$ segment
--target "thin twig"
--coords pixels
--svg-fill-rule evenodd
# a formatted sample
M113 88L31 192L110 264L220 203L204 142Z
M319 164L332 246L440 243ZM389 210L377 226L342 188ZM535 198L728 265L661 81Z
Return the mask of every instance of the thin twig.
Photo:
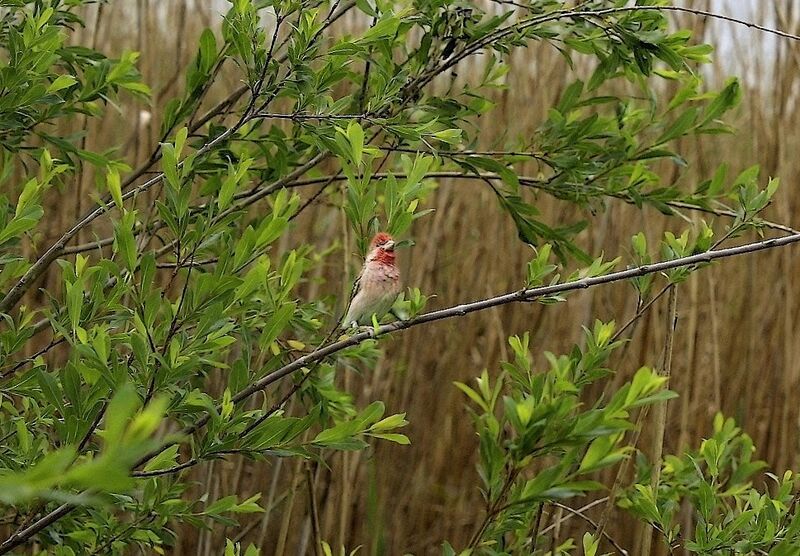
M299 178L305 171L319 163L324 155L318 155L307 164L269 186L264 193L253 199L255 194L263 190L258 186L234 196L235 200L250 199L224 215L239 210L283 187L288 189L320 184L320 189L303 205L302 209L318 198L327 186L336 181L343 181L348 179L341 173L311 178ZM736 218L740 215L728 207L711 207L680 201L665 201L664 204L676 209L688 210L728 218ZM503 178L497 173L471 173L460 171L434 171L425 174L424 179L447 178L477 180L483 181L490 180L497 181ZM65 249L62 254L72 254L94 250L113 243L113 236ZM543 181L529 176L517 176L521 185L539 189L551 194L557 192ZM758 226L793 234L800 231L785 224L757 218L753 223ZM391 175L399 179L407 178L407 174L400 172L377 172L371 176L374 180L385 179ZM623 193L612 193L604 192L603 195L618 199L628 204L634 204L638 201ZM159 268L173 268L176 263L159 263ZM505 153L512 156L522 156L526 153L509 151ZM196 211L204 210L207 205L200 205L190 210ZM461 154L481 153L479 151L465 151ZM155 222L152 227L160 227L161 223ZM536 158L535 153L527 153L528 156ZM202 264L210 264L215 261L210 260ZM134 233L142 233L142 229Z
M311 121L339 120L352 121L366 121L375 125L385 125L389 122L387 118L378 118L368 113L350 114L304 113L300 112L292 113L278 113L265 112L254 114L254 118L263 119L284 119L298 122Z
M519 151L497 150L491 151L469 150L428 150L422 151L419 149L407 147L387 147L383 146L377 148L391 152L397 152L413 154L419 154L422 152L429 153L435 156L446 158L452 158L477 156L488 157L507 157L532 158L551 166L554 164L546 157L545 153L530 151Z
M185 462L168 468L158 470L148 471L132 472L131 476L135 478L149 478L174 474L179 472L185 469L190 468L196 465L201 461L196 458L191 458Z
M498 514L502 512L507 507L504 503L507 495L513 486L520 471L519 469L510 469L502 487L496 499L488 505L484 519L474 532L468 545L467 551L474 550L480 543L484 534Z
M551 504L576 516L585 521L596 529L598 525L581 510L572 508L568 506L555 501L550 501ZM607 532L601 532L602 536L621 554L627 556L630 552L625 549L612 537Z
M545 503L546 502L540 502L537 509L536 516L534 521L534 525L533 529L531 533L531 554L535 554L536 549L538 541L539 534Z
M44 355L57 346L66 341L65 336L60 338L54 338L45 346L31 356L17 362L8 370L4 372L0 372L0 381L7 378L26 365L35 361L39 357Z
M424 179L446 178L461 179L502 181L502 176L492 172L472 173L461 171L433 171L425 174ZM674 208L694 211L732 218L741 216L728 207L715 208L681 201L667 201L663 203ZM344 175L338 174L311 178L298 179L284 184L285 188L293 188L335 181L342 181L347 179ZM518 176L519 183L524 186L541 189L548 193L555 193L558 191L547 185L545 181L529 176ZM792 234L800 233L800 231L787 225L757 218L753 223L762 227L781 231ZM408 174L400 172L377 172L370 177L374 179L385 179L391 176L400 179L406 178ZM615 193L604 193L603 195L615 198L630 204L637 203L631 197L621 192ZM244 197L248 194L239 194L236 198Z
M591 502L579 509L580 512L584 513L593 507L604 503L608 500L607 496L602 498L598 499ZM540 534L544 535L553 530L561 523L552 523L542 530ZM566 517L561 520L562 522L567 521L570 517Z
M792 40L800 41L800 36L733 17L709 11L677 6L625 6L593 10L558 10L526 19L493 32L467 45L442 63L439 67L434 67L414 82L409 84L410 97L413 97L413 92L422 88L436 76L452 67L465 58L478 52L498 40L510 35L516 34L529 28L563 19L580 18L601 18L607 15L614 15L628 12L649 11L688 13L693 15L707 17L726 21Z
M110 400L106 399L102 402L102 405L100 409L87 430L79 444L77 450L78 455L83 452L103 417L108 407L109 401Z

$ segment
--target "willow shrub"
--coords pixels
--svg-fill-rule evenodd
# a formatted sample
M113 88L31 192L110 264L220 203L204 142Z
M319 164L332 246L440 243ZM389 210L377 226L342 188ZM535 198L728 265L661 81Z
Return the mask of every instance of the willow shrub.
M180 93L156 117L163 139L141 166L133 168L114 144L87 151L79 134L56 134L66 122L97 119L120 97L150 98L131 51L116 59L70 40L89 0L0 0L0 182L0 395L0 500L6 513L0 554L35 546L57 555L123 553L135 547L162 552L173 543L176 524L236 526L238 514L264 511L259 497L210 499L190 494L186 470L201 462L221 458L327 460L341 450L362 450L375 442L407 443L404 414L387 415L380 399L359 408L341 385L342 360L368 371L380 353L380 335L424 323L425 293L410 288L397 305L402 324L341 335L335 329L344 299L304 297L302 286L331 252L292 240L293 220L317 197L344 214L360 253L379 228L411 241L414 221L431 213L429 195L442 171L482 182L498 199L485 218L510 218L535 255L520 282L528 287L607 274L616 265L585 251L575 239L610 198L674 215L677 209L721 213L720 234L704 223L649 249L642 234L633 238L630 265L699 253L765 223L759 217L777 183L759 187L757 167L730 179L723 167L701 184L663 182L658 166L687 164L674 148L681 138L731 132L721 119L740 97L736 79L717 92L705 89L698 67L710 61L711 47L693 43L688 30L670 31L661 2L590 0L573 9L553 0L489 4L452 0L388 1L232 0L220 26L203 32ZM477 429L480 486L486 502L466 554L544 553L550 550L545 515L557 504L612 485L597 484L595 472L631 458L635 409L667 402L666 379L648 366L602 400L586 400L581 391L611 374L604 362L621 341L611 324L598 323L580 347L563 356L548 355L549 369L534 371L525 337L510 339L515 359L472 385L461 384ZM636 480L614 492L617 504L661 533L666 543L703 554L752 553L789 554L799 546L791 472L778 479L772 493L754 490L747 479L760 469L747 436L720 417L714 436L692 452L649 463L640 457ZM480 151L478 118L492 114L494 92L505 87L509 52L546 42L564 55L565 67L593 67L587 80L574 79L534 134L495 152ZM53 199L68 196L86 166L100 177L89 211L64 230L51 227ZM675 286L697 266L631 280L643 308L654 298L658 280ZM585 220L554 223L535 209L539 194L582 208ZM559 552L600 553L602 532L586 523L586 536L561 544ZM367 25L357 36L334 37L330 26L350 10L360 12ZM220 102L206 97L224 67L244 83ZM452 76L457 63L479 55L481 71L465 83ZM543 168L536 179L519 177L514 164L534 157ZM675 515L686 499L698 529L683 532ZM44 275L57 278L38 303L31 294ZM229 542L225 553L255 555L260 549ZM538 297L541 303L559 303L567 293ZM341 549L315 539L326 554ZM292 250L274 247L285 236ZM95 238L81 246L76 236Z

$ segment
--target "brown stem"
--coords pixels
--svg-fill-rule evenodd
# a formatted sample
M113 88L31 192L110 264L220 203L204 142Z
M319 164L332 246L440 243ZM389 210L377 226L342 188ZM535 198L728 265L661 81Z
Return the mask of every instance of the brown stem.
M590 518L581 511L552 500L551 504L580 518L597 529L598 525ZM609 541L619 554L626 556L630 553L625 549L612 537L608 533L602 532L602 536ZM646 555L650 553L642 553Z
M473 534L468 545L468 551L474 550L478 545L482 539L484 533L491 523L496 517L505 507L505 500L508 493L512 487L519 473L519 469L513 469L509 471L505 481L495 501L491 503L487 509L485 517Z
M651 488L657 501L661 474L661 463L665 438L668 406L666 401L655 406L655 432L653 441ZM663 368L661 376L666 378L665 388L668 388L672 365L674 342L674 334L677 324L677 286L673 285L670 288L667 331ZM642 554L650 554L653 536L649 524L643 535Z
M306 477L309 500L310 514L311 522L312 540L314 545L313 552L314 556L319 556L322 554L321 547L321 540L319 516L319 512L316 495L315 477L310 463L306 462Z

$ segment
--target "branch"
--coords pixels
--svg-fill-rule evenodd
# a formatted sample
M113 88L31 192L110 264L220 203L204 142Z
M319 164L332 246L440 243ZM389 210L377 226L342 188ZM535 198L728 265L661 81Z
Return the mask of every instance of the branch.
M539 298L621 281L682 267L711 262L718 259L733 257L786 246L800 242L800 233L751 243L731 248L714 250L699 254L632 268L599 276L533 288L527 288L497 296L426 313L405 321L397 321L358 333L320 348L265 376L233 396L232 403L238 404L283 378L313 363L364 341L428 323L457 317L499 306L515 303L532 301ZM76 508L71 504L64 504L37 521L24 530L13 535L0 545L0 555L5 554ZM212 418L208 413L181 431L179 435L189 435L204 427ZM171 442L143 458L140 463L147 461L175 442Z
M76 507L71 504L63 504L26 528L15 533L4 541L0 546L0 555L6 554L11 550L22 544L39 532L68 514Z
M131 476L135 478L149 478L172 474L177 473L185 469L190 468L202 461L196 458L192 458L187 461L169 468L161 469L157 470L136 472L131 473Z
M254 114L254 118L265 119L279 119L290 120L296 122L336 120L355 121L366 121L373 124L382 126L389 123L389 118L381 118L373 116L369 113L347 114L305 113L307 112L283 113L262 112Z
M233 397L233 402L238 403L273 383L315 361L370 339L431 322L462 316L475 312L512 303L531 301L540 298L629 279L673 269L756 252L786 246L800 241L800 233L787 236L750 243L735 247L710 251L694 255L632 268L600 276L587 278L546 286L528 288L478 301L463 304L423 314L405 321L396 321L367 331L361 332L318 349L267 375ZM192 425L192 431L197 429Z
M503 180L501 175L494 173L472 173L461 171L434 171L426 174L422 179L443 178L480 180ZM664 204L674 208L733 218L739 216L735 211L727 207L713 208L694 204L684 201L665 201ZM340 174L297 180L284 185L288 188L293 188L330 182L347 180L345 176ZM525 186L542 190L553 195L557 190L547 185L544 181L528 176L518 176L519 183ZM799 230L783 224L761 219L757 219L755 223L764 227L792 234L800 234ZM407 173L383 172L373 174L372 179L385 179L390 175L402 179L407 177ZM616 193L604 192L602 195L618 199L633 205L635 201L623 193ZM240 194L240 198L249 194ZM91 248L87 243L87 250Z
M456 159L460 156L511 157L532 158L553 167L552 161L547 158L544 152L524 151L513 151L501 150L491 151L469 150L432 150L427 152L434 156L441 158L449 158ZM393 152L399 152L413 154L419 154L421 150L408 147L390 147L382 146L378 149Z
M324 155L320 154L292 173L271 184L264 191L257 186L234 196L235 201L252 198L241 205L229 208L225 215L245 207L281 188L294 188L312 185L328 185L336 181L343 181L347 179L342 173L310 178L294 179L324 159ZM723 217L732 218L739 216L736 212L728 207L713 208L683 201L664 201L664 204L676 209L687 210ZM499 174L486 172L477 174L460 171L435 171L425 174L424 179L446 178L480 180L503 180ZM107 237L87 243L64 249L61 254L73 254L100 249L115 242L113 237ZM528 176L518 176L521 185L554 194L558 192L541 180ZM460 151L456 154L468 155L495 154L514 156L527 156L538 160L541 156L536 153L505 151ZM787 225L758 218L754 223L767 228L793 234L800 231ZM634 200L623 193L602 192L602 195L618 199L628 204L635 204ZM397 178L406 178L408 174L393 172L379 172L371 175L373 179L384 179L391 175ZM176 263L160 263L159 268L173 268ZM420 152L410 149L395 148L390 150L401 152ZM163 223L158 221L150 226L154 229L162 227ZM190 210L204 210L207 205L200 205ZM455 152L447 152L447 157L454 156ZM445 152L438 152L439 156L445 157ZM145 229L141 228L135 234L142 233ZM202 263L211 264L213 259ZM319 190L314 196L320 195Z
M608 497L603 497L589 503L578 509L582 513L586 512L593 507L605 503L608 499ZM541 531L541 534L544 535L554 529L562 523L568 520L572 516L563 517L559 522L553 523L549 525Z
M555 501L550 501L549 503L570 513L582 519L592 526L596 528L597 524L580 510L575 509ZM625 549L606 532L601 532L602 536L607 539L620 554L627 556L630 552Z
M577 18L599 17L629 12L646 11L672 12L685 13L725 21L791 40L800 41L800 36L780 30L760 25L741 19L705 10L676 6L645 6L637 5L608 8L596 10L559 10L536 17L528 19L499 30L466 47L460 52L455 54L436 74L443 72L460 60L501 38L534 26L562 19Z

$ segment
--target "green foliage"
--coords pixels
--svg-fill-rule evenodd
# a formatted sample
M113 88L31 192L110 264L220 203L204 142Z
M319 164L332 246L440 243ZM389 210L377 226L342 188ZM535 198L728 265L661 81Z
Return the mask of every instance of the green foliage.
M37 499L70 500L83 503L87 498L69 494L68 487L106 491L125 491L133 486L129 471L135 461L157 446L150 437L160 423L166 406L166 400L162 398L151 403L139 412L140 401L131 385L122 385L108 404L108 414L104 428L97 432L103 441L96 453L82 457L72 446L49 451L44 445L33 446L34 436L26 430L22 418L16 421L16 431L20 438L22 450L17 454L23 459L6 468L0 478L3 492L2 501L7 504L18 504ZM48 373L39 372L39 391L29 393L29 399L38 401L45 407L48 403L57 408L56 418L63 420L65 437L74 437L85 428L75 407L83 401L75 396L77 384L64 384L64 388L71 388L72 392L64 394L69 405L63 403L56 379ZM32 466L42 451L47 454Z
M545 353L549 368L542 372L535 372L529 350L529 337L511 337L509 343L515 356L514 361L503 363L502 373L493 385L486 370L477 381L477 388L455 383L475 405L473 416L479 440L480 452L479 472L486 509L486 518L475 534L469 548L480 554L534 553L537 547L529 547L532 530L534 542L538 541L536 530L545 502L581 496L585 492L601 489L602 485L592 480L590 474L613 465L627 457L632 448L623 443L624 433L635 426L630 420L632 409L668 400L674 394L662 388L666 379L648 368L639 369L634 378L606 400L584 405L582 394L588 386L607 376L611 371L604 366L611 354L621 343L612 339L615 324L597 322L592 331L586 330L586 348L575 347L568 355L557 356L549 352Z
M795 552L800 541L800 524L795 512L795 474L788 470L781 478L769 473L766 488L759 489L752 485L754 475L766 467L764 462L751 460L755 449L750 438L737 427L732 419L717 415L714 421L713 436L703 441L699 449L689 451L679 456L669 455L657 464L663 467L657 493L652 489L649 477L653 467L642 457L637 463L637 480L626 491L618 505L649 524L662 535L663 541L674 548L683 546L693 554L761 554L780 555ZM683 531L676 514L685 501L691 506L694 530Z
M630 417L633 409L664 402L675 395L662 387L666 379L644 367L606 401L587 402L583 389L611 372L602 366L619 343L611 341L614 324L596 323L593 332L586 331L586 349L575 347L567 357L545 353L550 370L534 372L528 350L528 336L508 340L516 359L503 364L501 377L492 385L486 371L476 380L477 388L455 383L470 400L480 448L479 474L486 506L485 517L463 554L549 554L550 537L539 533L543 509L565 499L578 497L605 486L590 479L591 474L638 454L636 477L619 498L618 506L659 532L670 551L683 549L693 554L793 554L800 542L800 520L796 512L796 475L789 470L781 477L768 473L767 489L754 488L752 480L767 464L752 459L755 448L750 438L729 419L716 415L713 436L702 442L700 448L650 464L642 454L624 443L625 432L636 428ZM585 533L582 540L584 554L597 554L602 540L595 531ZM681 508L690 507L694 531L683 531ZM660 481L655 491L650 480L654 464L661 467ZM570 539L560 546L559 553L571 554L576 544ZM447 542L443 554L457 554Z
M486 185L535 257L519 275L525 288L603 277L621 261L587 253L578 236L608 202L621 201L671 214L694 209L734 215L724 239L765 226L759 215L775 193L777 180L762 188L754 167L727 186L724 168L699 186L662 182L660 164L686 165L676 147L682 139L731 131L721 119L738 103L740 88L734 79L718 92L707 92L695 67L708 61L710 47L693 43L687 31L670 32L666 16L656 10L617 9L625 2L592 0L567 17L556 0L535 0L513 18L514 8L488 11L478 2L345 3L308 0L232 0L219 30L203 30L181 89L159 115L161 139L143 165L132 170L115 144L89 152L78 134L58 136L51 130L99 118L124 95L145 102L151 92L136 69L138 53L124 52L117 60L70 40L89 0L0 1L0 413L0 501L29 534L0 541L0 552L27 541L58 555L168 550L178 525L238 527L240 516L263 511L258 495L210 498L194 488L186 471L219 458L290 459L322 465L339 450L364 450L380 440L407 445L405 413L390 413L380 399L356 403L341 375L374 366L380 351L370 332L336 340L338 299L310 296L310 283L341 292L344 284L320 284L321 271L333 256L365 253L371 234L383 229L398 237L398 247L413 245L414 223L435 210L427 203L441 176L457 176ZM545 504L599 489L593 475L629 457L633 448L625 441L633 410L669 399L663 378L645 366L623 388L587 403L586 388L608 376L607 359L619 343L612 324L598 323L567 356L546 355L548 368L535 373L526 335L509 340L515 357L493 378L485 371L474 386L456 385L470 398L479 440L480 476L488 514L470 548L482 553L535 552L526 532L536 527ZM634 486L620 502L671 537L677 496L695 499L705 527L686 547L698 551L796 546L792 475L785 476L773 501L740 482L755 471L743 439L724 427L695 457L671 460L658 493ZM574 80L532 135L495 152L479 151L479 117L491 113L495 92L505 87L506 55L533 42L545 42L562 52L567 67L582 56L596 68L587 81ZM319 196L347 219L355 246L298 244L291 236L295 219ZM88 164L95 168L99 192L86 212L55 239L45 207L74 192ZM715 230L704 224L687 232L664 235L660 254L669 259L709 250ZM348 10L360 11L374 22L362 34L329 40L331 23ZM581 209L575 222L548 223L536 207L540 193ZM476 79L428 88L434 80L446 80L457 63L481 52L484 64ZM396 304L400 313L423 325L429 296L412 286ZM232 66L243 85L218 104L208 97L222 66ZM632 264L652 262L644 234L633 239ZM225 555L257 556L260 549L228 541ZM533 159L542 167L537 177L520 175L518 163ZM641 301L650 297L654 277L634 280ZM25 294L47 273L42 302ZM599 538L583 536L584 553L597 554ZM670 285L684 280L693 268L669 272ZM663 100L657 92L664 83L675 85L675 96ZM110 221L110 237L100 237L99 220ZM554 304L566 298L556 292L537 301ZM579 544L569 538L561 552ZM335 551L319 539L325 555Z

